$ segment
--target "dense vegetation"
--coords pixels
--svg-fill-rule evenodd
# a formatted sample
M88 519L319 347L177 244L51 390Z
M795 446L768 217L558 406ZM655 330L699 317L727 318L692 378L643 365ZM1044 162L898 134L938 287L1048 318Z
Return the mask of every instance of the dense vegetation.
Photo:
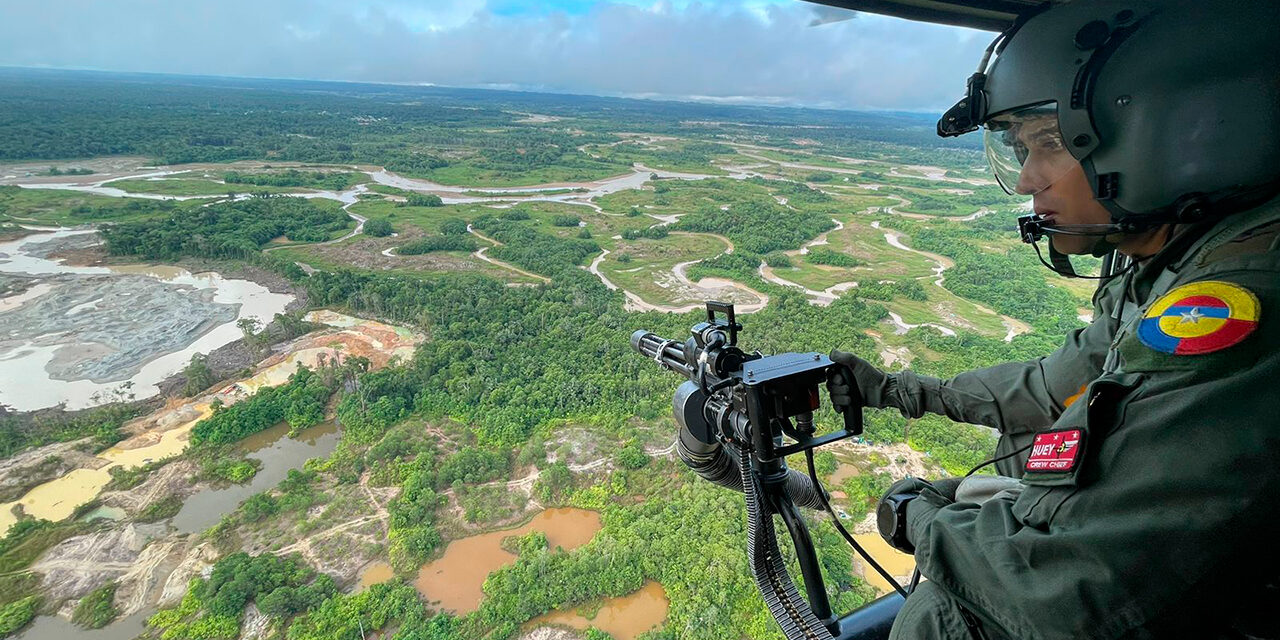
M835 227L829 215L810 210L796 212L774 202L758 200L732 205L726 212L714 207L704 207L683 218L673 227L680 230L719 233L728 237L744 250L756 253L766 253L776 250L798 249L803 242ZM785 224L778 223L785 219Z
M392 235L394 230L389 220L382 218L369 219L364 225L363 233L372 237L386 237Z
M114 620L117 615L113 602L117 587L116 583L110 582L90 592L84 596L74 610L72 617L73 622L86 628L93 629L102 628Z
M805 255L805 259L809 262L814 264L850 268L864 265L865 261L859 259L844 253L837 252L826 248L813 248ZM783 266L781 265L775 265L771 263L771 266Z
M988 305L1002 313L1025 320L1048 335L1060 335L1079 325L1075 317L1076 299L1064 289L1048 286L1046 272L1033 254L1024 247L1000 253L983 250L978 243L1007 232L1000 227L1002 215L989 215L961 229L932 227L898 219L886 220L885 224L911 233L911 243L917 248L938 253L956 260L956 267L947 271L944 286L959 295Z
M146 408L144 404L128 402L129 397L116 398L117 402L72 413L21 413L8 411L0 404L0 457L9 457L26 448L56 442L66 442L92 436L94 445L98 449L109 447L124 438L121 429L125 422L141 414Z
M0 606L0 637L7 636L25 626L34 618L42 600L40 595L32 595Z
M185 597L177 608L163 610L151 617L146 624L159 631L163 640L197 639L204 640L230 640L239 636L240 624L246 605L253 601L264 614L277 619L287 619L298 613L318 606L338 590L330 576L317 573L297 556L283 557L271 555L250 556L244 553L236 553L223 558L216 563L207 579L193 578Z
M544 169L581 144L615 141L617 122L627 122L627 130L666 134L741 132L764 137L759 141L799 150L798 139L818 140L832 154L876 159L891 155L904 162L964 167L980 163L977 140L940 140L932 133L934 117L926 114L878 113L706 105L590 97L465 90L429 87L217 78L183 78L180 84L165 76L130 74L122 84L120 75L9 69L0 74L0 159L80 158L107 155L144 155L168 164L244 159L382 165L393 171L427 175L446 167L488 165L486 172ZM569 117L584 135L541 134L538 127L516 123L522 110ZM724 151L720 146L686 145L684 152L702 157ZM475 151L466 158L445 159L445 147ZM627 165L596 162L605 175Z
M472 226L502 243L489 252L494 257L539 273L553 275L580 264L589 256L600 252L599 244L589 239L575 238L565 239L539 231L529 225L521 224L520 219L483 217L472 220Z
M338 366L326 367L320 374L302 366L290 377L288 383L275 387L265 387L251 397L229 406L215 405L212 415L201 421L191 430L192 445L210 444L228 444L284 421L288 422L292 429L300 429L317 424L324 419L324 406L339 382Z
M229 184L243 184L263 186L292 187L302 187L340 191L346 190L358 182L363 175L349 172L302 171L295 169L289 169L284 171L256 173L229 172L223 173L223 181Z
M409 242L396 248L395 252L400 255L418 255L438 251L463 251L472 252L478 249L478 242L473 238L468 236L452 235L442 235L440 236L430 236Z
M163 219L153 219L104 227L102 232L113 255L136 255L150 260L174 259L185 256L217 258L243 258L255 253L272 240L282 236L292 241L307 242L327 240L334 232L346 229L352 223L346 214L336 207L325 207L303 198L256 196L243 201L218 203L190 212L175 214Z

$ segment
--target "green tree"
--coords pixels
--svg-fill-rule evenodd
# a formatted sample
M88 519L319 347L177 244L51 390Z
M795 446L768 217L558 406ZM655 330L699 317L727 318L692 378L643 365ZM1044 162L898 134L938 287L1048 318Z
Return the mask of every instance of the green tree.
M0 637L5 637L23 628L34 618L42 599L40 595L31 595L0 607Z
M386 237L393 234L394 230L389 220L385 218L374 218L366 221L362 229L364 234L374 237Z
M186 380L183 390L183 395L189 397L194 396L206 389L216 382L215 375L207 363L207 355L197 353L193 355L187 367L182 371Z
M117 587L116 582L110 582L88 593L77 605L72 616L72 622L89 629L96 629L104 627L115 619L118 612L114 605L114 598Z
M406 201L400 204L402 206L433 207L439 207L443 206L443 202L441 198L434 194L411 193L406 196Z

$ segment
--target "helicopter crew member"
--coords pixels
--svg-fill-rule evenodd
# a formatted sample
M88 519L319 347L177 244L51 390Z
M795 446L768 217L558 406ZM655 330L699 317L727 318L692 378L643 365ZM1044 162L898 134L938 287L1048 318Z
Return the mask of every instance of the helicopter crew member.
M1070 272L1069 254L1121 252L1133 265L1103 284L1095 296L1095 319L1048 357L976 370L943 381L906 371L888 374L847 353L832 354L850 370L830 383L834 403L851 404L854 384L868 406L897 408L911 418L930 412L1001 430L997 468L1012 486L983 501L909 477L890 488L878 510L882 536L914 557L924 578L897 616L892 637L907 640L938 638L1280 638L1280 591L1270 587L1280 568L1280 261L1280 37L1280 6L1269 0L1102 0L1055 5L1001 36L993 64L971 78L969 94L938 123L943 136L983 127L988 160L1007 191L1033 196L1035 214L1020 224L1024 241L1048 235L1053 269Z

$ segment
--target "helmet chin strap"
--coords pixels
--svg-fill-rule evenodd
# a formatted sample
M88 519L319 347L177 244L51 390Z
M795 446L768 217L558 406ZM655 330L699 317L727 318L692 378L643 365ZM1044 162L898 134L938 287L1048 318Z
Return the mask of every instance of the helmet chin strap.
M1058 251L1051 242L1047 243L1049 247L1050 261L1045 260L1037 242L1030 243L1036 251L1037 256L1043 265L1052 271L1069 278L1100 280L1109 280L1137 267L1139 263L1136 259L1124 270L1103 276L1088 276L1077 274L1067 255ZM1114 244L1100 238L1091 251L1096 257L1102 246L1114 248ZM1107 248L1103 253L1110 252Z

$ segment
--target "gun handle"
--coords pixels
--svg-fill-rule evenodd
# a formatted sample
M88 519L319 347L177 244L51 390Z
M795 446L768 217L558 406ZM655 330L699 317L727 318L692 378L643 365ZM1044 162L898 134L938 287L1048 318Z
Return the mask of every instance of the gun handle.
M861 435L864 429L864 425L862 409L866 404L849 368L839 364L833 364L834 368L839 366L838 373L846 378L851 392L854 396L852 405L836 408L843 416L844 429L852 435Z
M852 435L862 435L864 427L861 403L857 406L844 407L841 411L843 415L844 429Z

